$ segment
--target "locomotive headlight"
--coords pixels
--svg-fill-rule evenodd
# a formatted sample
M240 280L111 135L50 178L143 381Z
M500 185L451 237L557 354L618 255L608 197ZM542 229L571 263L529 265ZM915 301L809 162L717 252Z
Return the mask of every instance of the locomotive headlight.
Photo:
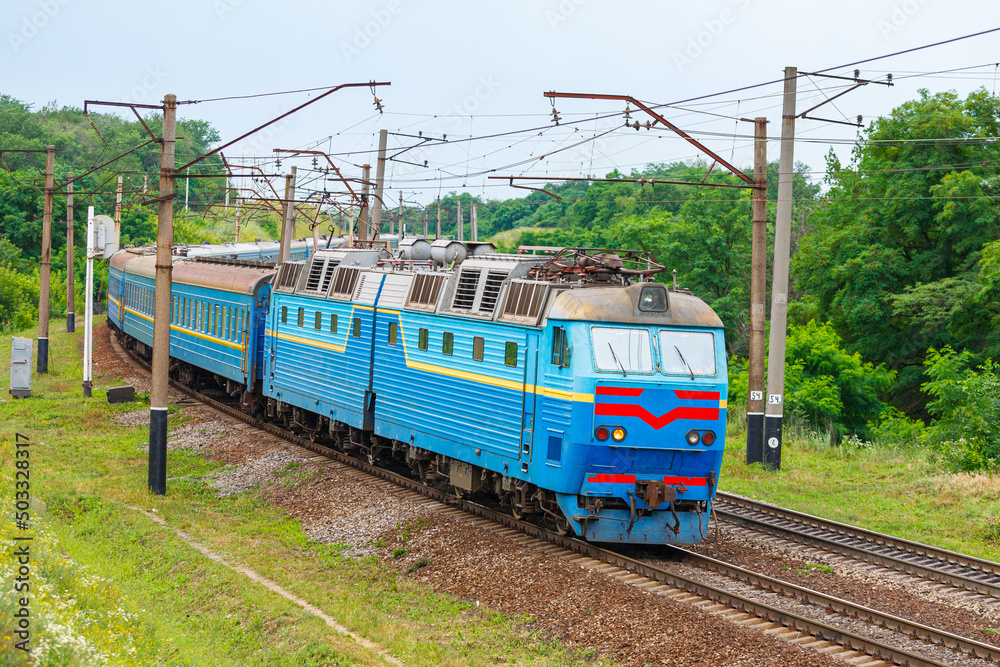
M716 440L716 434L712 431L705 431L702 435L701 439L704 444L709 446L713 444Z
M694 446L698 444L701 440L701 435L695 430L691 430L687 432L685 437L688 444Z
M615 427L612 431L612 439L616 442L621 442L626 436L626 432L624 428L620 427Z
M605 441L609 438L611 434L608 428L604 426L600 426L595 429L595 436L597 440L601 441Z

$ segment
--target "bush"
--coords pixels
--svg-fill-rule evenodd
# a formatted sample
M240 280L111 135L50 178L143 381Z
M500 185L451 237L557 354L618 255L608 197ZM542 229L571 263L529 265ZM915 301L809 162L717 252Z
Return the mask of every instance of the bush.
M927 410L936 418L930 428L930 437L940 461L952 471L972 471L996 468L1000 459L1000 369L990 358L976 368L970 368L973 362L973 355L966 351L959 353L947 346L939 351L933 348L929 349L924 364L931 381L924 383L921 388L932 398Z
M7 266L0 265L0 331L4 332L23 329L29 327L36 321L38 313L39 285L37 277L33 278L23 274L18 273Z

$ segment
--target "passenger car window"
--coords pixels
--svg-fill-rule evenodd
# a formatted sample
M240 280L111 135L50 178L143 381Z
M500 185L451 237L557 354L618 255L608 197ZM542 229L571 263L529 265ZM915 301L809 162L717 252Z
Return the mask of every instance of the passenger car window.
M442 350L443 354L448 355L453 355L454 336L452 332L444 332L442 342Z
M394 322L390 322L388 330L388 341L389 345L394 346L397 344L398 334L398 323Z
M716 372L716 364L714 342L714 335L710 332L696 332L664 329L660 329L658 336L659 345L662 358L664 372L669 374L708 375L714 376Z
M475 336L473 340L473 359L477 361L483 361L484 357L484 337Z
M626 376L628 372L651 372L653 368L649 331L645 329L601 327L593 327L591 331L594 355L597 368L602 371L619 372Z
M419 350L424 350L424 351L428 349L428 344L429 332L427 328L420 328L418 334L418 346Z

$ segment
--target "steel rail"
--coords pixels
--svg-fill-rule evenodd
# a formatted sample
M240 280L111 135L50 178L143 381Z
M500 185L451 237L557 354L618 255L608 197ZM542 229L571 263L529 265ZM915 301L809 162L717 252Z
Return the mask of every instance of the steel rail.
M683 553L688 561L696 565L775 593L796 598L804 602L821 606L830 611L842 614L894 630L912 637L948 647L994 662L1000 661L1000 648L957 635L838 598L761 574L678 547L671 548Z
M378 467L254 417L172 380L169 385L184 394L224 414L286 441L428 498L565 549L711 600L771 622L879 659L910 667L943 667L947 664L887 644L802 615L778 608L667 570L597 545L558 533L423 484L406 476ZM702 566L746 582L817 604L920 638L996 661L1000 659L1000 649L834 598L675 547L671 547ZM129 352L129 357L149 371L149 365Z
M721 519L759 531L814 545L824 549L916 576L1000 599L1000 563L990 561L822 518L734 494L718 491L714 510Z

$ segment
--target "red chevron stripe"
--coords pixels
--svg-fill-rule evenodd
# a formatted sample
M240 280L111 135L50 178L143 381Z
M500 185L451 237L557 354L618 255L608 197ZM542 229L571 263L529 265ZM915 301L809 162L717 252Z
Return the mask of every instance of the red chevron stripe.
M664 477L664 483L670 485L699 486L707 486L707 478L672 476L668 477Z
M634 483L636 480L636 475L624 474L596 474L588 477L586 481L593 483Z
M677 397L681 399L706 400L718 400L720 397L720 392L705 391L675 390Z
M625 396L636 397L642 394L644 390L640 388L610 387L596 387L596 395L606 395Z
M643 407L638 405L603 403L595 403L595 415L618 417L635 417L642 420L656 430L676 420L684 419L699 420L719 420L719 408L685 407L679 407L671 410L658 418Z

